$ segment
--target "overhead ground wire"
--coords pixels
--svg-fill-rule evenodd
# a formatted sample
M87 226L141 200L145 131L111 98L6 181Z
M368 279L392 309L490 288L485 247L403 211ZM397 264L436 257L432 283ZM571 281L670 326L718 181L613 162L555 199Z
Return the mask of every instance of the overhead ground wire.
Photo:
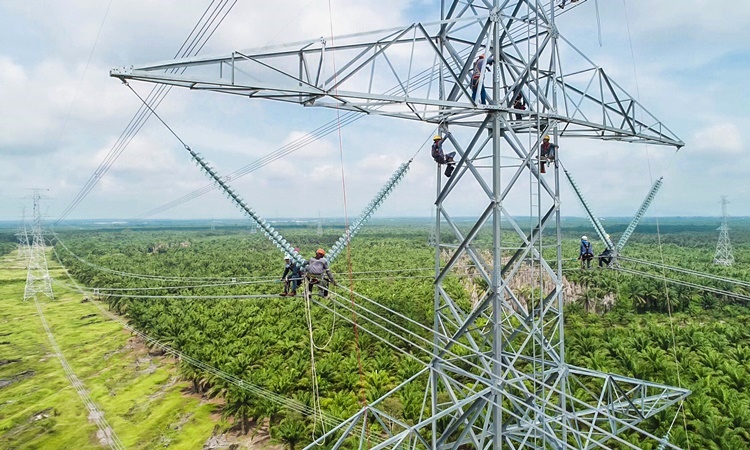
M169 346L129 325L126 321L102 307L96 300L91 303L99 309L102 314L121 325L126 329L138 336L149 344L160 348L168 354L173 355L180 360L192 365L197 368L212 374L234 385L261 397L268 399L282 406L305 415L309 415L315 413L310 407L296 400L284 397L260 386L258 386L220 370ZM327 421L330 426L334 426L340 423L340 419L323 412L323 420ZM88 294L77 283L63 266L64 271L66 275L76 287L77 291L83 295ZM61 265L63 264L53 247L53 251Z
M85 79L86 74L95 51L99 39L111 7L112 0L109 0L102 20L90 52L79 83L73 98L70 104L65 118L54 148L54 152L58 149L60 142L69 121L70 115L78 97L81 88Z
M342 127L348 126L366 115L358 112L347 112L339 116L337 110L337 118L326 123L305 135L256 160L229 174L224 177L227 181L242 177L282 158L318 140ZM218 188L211 183L185 195L137 216L138 218L149 217L168 210L211 192ZM428 77L429 69L415 75L415 89L423 87L427 82L431 83L437 75L430 73ZM401 86L395 86L387 91L385 95L397 92Z
M181 354L178 352L176 353L172 348L169 353L178 355L183 359L189 363L196 365L196 367L201 368L208 371L212 373L210 366L207 367L203 365L201 365L200 361L194 361L190 359L187 355ZM368 334L373 334L377 338L387 344L393 346L389 342L381 337L375 333L373 333L365 327L360 327L362 330L368 332ZM251 386L243 386L243 383L240 381L237 385L245 388L252 391ZM330 309L330 307L317 301L313 298L312 300L321 306L326 307ZM223 378L228 374L214 373L221 378L225 379L227 378ZM383 328L386 332L390 334L394 334L393 331L387 328ZM338 303L346 309L348 309L346 303L340 302ZM423 351L430 353L429 349L422 348ZM456 342L456 345L461 346L465 345L459 342ZM425 345L431 345L429 339ZM555 390L554 386L549 386L550 389ZM276 399L275 401L281 401L283 405L284 402L285 401ZM451 355L454 354L450 351L446 354ZM95 301L96 306L103 310ZM407 341L409 340L401 336L401 338ZM427 330L431 330L428 327L423 327ZM339 296L345 300L347 299L342 296ZM355 304L356 307L360 305ZM401 335L395 334L399 337ZM631 448L637 448L632 446L631 446ZM138 334L142 336L142 333ZM259 394L263 396L263 393ZM340 316L342 317L347 318L344 316ZM59 255L55 254L57 255L59 259ZM373 322L376 324L378 322ZM411 319L408 320L411 322ZM70 275L66 273L68 276ZM137 331L133 331L137 333ZM413 342L411 345L413 346ZM625 423L622 424L625 425ZM407 354L409 353L404 353Z
M110 150L94 172L84 184L84 185L53 224L56 225L68 216L86 197L121 155L135 136L145 124L150 115L142 105L131 119ZM174 57L187 56L194 52L196 54L203 48L213 33L221 24L234 6L237 0L228 8L219 22L213 25L216 20L230 0L225 0L217 5L215 0L208 6ZM172 88L165 85L154 86L147 97L150 105L157 108ZM214 26L213 30L205 40L207 26ZM206 14L210 11L210 15L206 19ZM170 72L175 73L179 70L175 69Z
M669 296L669 290L667 284L666 269L662 266L662 275L671 332L673 354L676 367L676 371L678 387L682 388L680 364L677 353L677 346L674 328L674 323ZM636 87L636 93L640 103L640 92L636 62L626 2L622 0L632 60ZM658 216L656 216L656 221L657 239L660 258L663 266L665 263ZM649 178L652 186L654 184L648 145L646 145L646 153L647 157ZM685 410L681 408L677 411L676 416L682 409L684 432L688 435L687 421ZM673 419L672 423L666 433L667 438L675 422ZM687 444L688 450L690 450L690 441L687 437ZM680 402L680 407L684 402L684 400ZM642 110L638 109L639 114Z

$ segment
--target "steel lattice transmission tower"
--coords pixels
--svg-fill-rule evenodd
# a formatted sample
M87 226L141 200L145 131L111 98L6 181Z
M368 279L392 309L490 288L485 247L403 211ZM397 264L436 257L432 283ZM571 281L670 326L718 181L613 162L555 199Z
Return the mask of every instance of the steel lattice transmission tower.
M734 258L729 236L729 228L727 224L727 206L729 202L726 195L721 196L722 212L722 225L716 230L720 231L714 259L714 264L718 265L731 266L734 262Z
M424 122L451 133L450 144L460 158L452 176L444 179L438 170L436 191L434 320L430 346L396 329L383 330L391 343L400 340L427 362L424 368L317 440L333 448L437 448L442 449L607 448L611 442L625 448L640 448L617 435L624 431L641 433L642 437L672 449L676 446L638 427L640 423L683 400L689 394L687 390L578 367L566 362L563 317L562 241L559 162L573 145L563 147L545 176L539 170L539 147L543 135L551 134L554 142L570 137L682 147L684 143L560 33L554 15L573 12L584 0L559 11L550 0L441 0L439 20L350 35L234 52L220 57L198 57L111 70L113 77L313 106L334 108ZM471 264L487 289L471 306L453 296L444 282L459 265ZM407 421L390 413L387 399L412 389L423 389L425 409ZM488 105L471 93L472 68L479 55L495 60L490 72L482 71L478 84L487 87ZM484 203L468 229L457 224L452 211L465 216L466 189L473 189ZM511 206L517 198L529 205L520 215ZM441 244L442 229L455 237L456 244ZM482 250L479 233L489 233L489 250ZM531 286L518 286L522 274L530 274ZM519 95L526 109L513 108ZM445 249L451 253L446 262L440 257Z
M45 240L42 229L41 202L41 196L38 190L35 189L33 195L33 214L32 237L30 243L27 236L26 243L29 245L27 253L28 257L28 265L27 278L24 293L24 301L36 297L39 292L54 300L54 294L52 289L51 280L47 265Z

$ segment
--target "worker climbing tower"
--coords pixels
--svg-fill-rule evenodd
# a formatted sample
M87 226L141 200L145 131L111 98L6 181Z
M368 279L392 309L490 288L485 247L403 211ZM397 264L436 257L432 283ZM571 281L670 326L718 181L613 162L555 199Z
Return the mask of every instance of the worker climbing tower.
M28 257L27 268L27 278L24 293L24 301L35 298L39 292L51 299L55 299L51 284L51 278L49 274L46 258L46 251L45 240L42 229L41 205L41 197L39 190L35 189L33 195L33 214L32 237L30 242L26 237L26 242L29 246L27 252Z
M401 342L426 363L424 368L316 440L309 448L325 442L328 448L510 449L529 448L641 448L619 434L638 432L643 440L676 449L674 445L638 426L687 397L687 390L575 366L566 361L563 319L563 299L560 163L576 147L571 137L681 147L682 141L562 35L556 24L556 14L576 14L583 0L558 10L555 0L441 0L438 19L382 30L248 50L237 50L220 57L199 57L113 69L110 75L126 82L135 80L355 112L429 123L450 139L444 144L457 151L457 164L451 178L436 172L434 319L429 348L403 329L379 329L391 342ZM486 287L478 301L467 306L445 282L467 260ZM387 400L421 388L425 406L409 419L394 416ZM544 175L540 170L540 143L546 134L561 148ZM465 211L467 188L482 202L469 227L453 219ZM525 297L514 282L528 264L535 269L531 297ZM517 201L529 202L531 215L518 215L512 206ZM480 250L479 232L489 233L490 250ZM476 78L472 70L480 56L487 62ZM332 251L340 251L352 235L347 231ZM362 212L367 218L380 199ZM442 234L451 235L452 243L441 243Z
M721 196L722 212L722 222L720 226L717 230L720 232L713 264L727 266L732 266L734 262L734 258L728 232L729 228L727 224L727 206L729 203L726 195Z

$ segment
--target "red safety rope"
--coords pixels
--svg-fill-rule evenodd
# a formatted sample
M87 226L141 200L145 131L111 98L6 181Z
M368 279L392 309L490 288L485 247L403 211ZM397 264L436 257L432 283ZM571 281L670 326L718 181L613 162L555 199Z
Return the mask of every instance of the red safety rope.
M346 248L347 256L347 265L349 280L349 296L351 305L355 348L358 364L360 387L360 402L362 406L367 405L363 368L359 343L359 334L353 293L354 289L354 282L352 268L350 240L347 240ZM343 145L340 120L340 112L337 102L336 109L340 157L343 200L345 224L345 230L349 229L346 189L345 173L343 153ZM334 47L334 38L331 0L329 0L328 4L330 24L331 46ZM334 75L334 85L337 85L337 79L335 57L335 52L331 52ZM337 86L334 90L335 95L337 96Z

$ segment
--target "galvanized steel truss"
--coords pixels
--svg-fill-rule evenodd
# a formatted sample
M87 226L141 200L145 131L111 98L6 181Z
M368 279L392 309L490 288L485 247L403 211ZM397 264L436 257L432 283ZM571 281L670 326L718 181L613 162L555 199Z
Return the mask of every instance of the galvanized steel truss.
M334 108L426 122L448 129L474 129L467 142L451 133L450 142L460 156L454 174L443 184L438 170L435 235L436 244L433 343L429 366L315 441L333 448L494 448L605 448L611 440L631 449L638 447L617 435L623 431L635 431L670 448L676 447L638 428L639 423L685 398L690 391L576 367L566 363L564 346L559 158L550 162L554 173L545 177L540 170L540 144L542 135L551 134L554 142L567 136L681 147L684 143L559 33L554 15L573 9L558 10L555 3L532 0L442 0L440 21L319 40L234 52L225 56L192 58L111 70L114 77L314 106ZM475 305L466 304L445 282L461 261L469 261L485 289ZM422 414L407 423L388 412L385 401L413 384L425 389ZM461 199L458 187L470 186L480 193L485 205L474 221L466 228L449 213ZM480 54L494 59L491 72L482 71L478 84L485 86L485 73L490 74L487 106L473 98L470 86L473 65ZM531 213L527 216L515 214L506 206L511 198L528 195ZM515 283L522 273L531 275L527 293ZM441 244L442 228L455 237L456 245ZM487 233L491 242L486 252L477 236ZM521 95L525 109L514 108L516 96Z

